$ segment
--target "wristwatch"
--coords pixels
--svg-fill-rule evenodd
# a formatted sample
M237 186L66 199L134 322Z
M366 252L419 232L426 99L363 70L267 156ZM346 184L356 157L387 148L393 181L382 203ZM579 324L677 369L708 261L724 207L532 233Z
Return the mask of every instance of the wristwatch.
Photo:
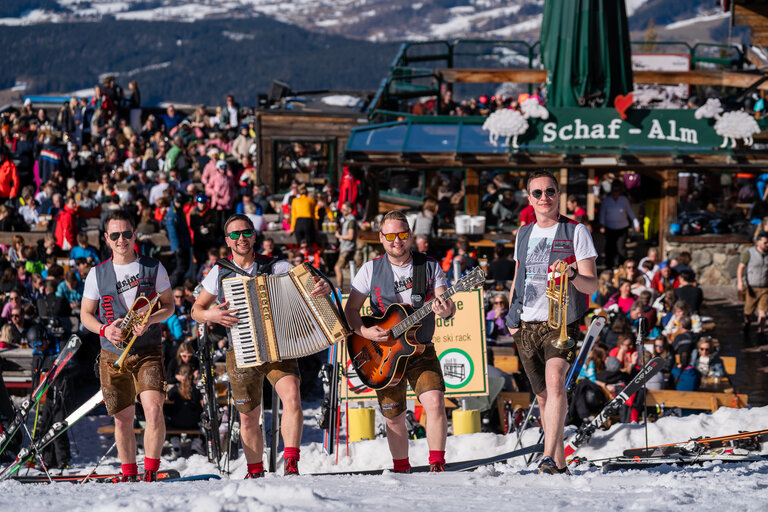
M572 275L568 276L569 280L572 280L579 275L578 270L575 268L577 267L569 266L569 268L573 271Z

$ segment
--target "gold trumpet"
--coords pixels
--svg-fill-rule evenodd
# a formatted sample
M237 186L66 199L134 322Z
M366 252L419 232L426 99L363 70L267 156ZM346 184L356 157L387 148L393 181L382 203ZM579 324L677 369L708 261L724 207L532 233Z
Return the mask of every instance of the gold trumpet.
M123 365L137 337L133 332L135 327L144 325L148 320L156 303L159 301L159 294L155 294L152 299L142 296L137 298L121 323L120 327L121 333L121 342L118 347L123 349L123 351L117 360L112 364L112 368L118 371L123 371Z
M556 348L562 350L569 349L575 345L575 340L568 337L567 330L568 285L568 277L566 271L568 264L561 261L558 269L553 269L553 276L548 283L546 296L549 300L549 307L548 324L551 329L560 329L560 334L558 339L552 341L552 345ZM559 285L555 280L555 271L559 271L560 276Z

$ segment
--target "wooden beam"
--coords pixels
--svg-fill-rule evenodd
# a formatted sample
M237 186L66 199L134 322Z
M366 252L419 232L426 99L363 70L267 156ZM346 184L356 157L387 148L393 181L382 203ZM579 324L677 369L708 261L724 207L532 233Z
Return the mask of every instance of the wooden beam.
M635 84L647 84L674 85L681 84L722 86L742 88L748 88L763 76L762 74L750 73L705 71L661 71L637 70L632 72ZM503 69L454 68L436 70L446 82L485 83L501 83L505 82L520 83L542 83L546 81L547 70L523 69ZM768 82L759 85L759 90L768 90Z
M458 82L475 83L501 83L505 82L522 83L542 83L546 81L547 74L546 70L534 69L494 69L469 68L437 69L437 74L442 76L443 81L454 83Z
M764 3L752 3L745 5L734 4L733 21L734 26L748 26L752 27L764 25L768 22L768 6Z

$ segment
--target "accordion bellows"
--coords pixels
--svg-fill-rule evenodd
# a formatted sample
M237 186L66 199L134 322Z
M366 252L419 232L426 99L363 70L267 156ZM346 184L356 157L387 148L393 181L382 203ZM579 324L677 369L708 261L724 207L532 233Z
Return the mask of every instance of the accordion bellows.
M222 280L224 296L233 309L237 310L238 322L230 330L237 368L256 366L264 363L297 358L317 353L346 338L349 332L330 295L314 297L310 294L315 285L313 268L305 262L284 274L251 277L239 276Z

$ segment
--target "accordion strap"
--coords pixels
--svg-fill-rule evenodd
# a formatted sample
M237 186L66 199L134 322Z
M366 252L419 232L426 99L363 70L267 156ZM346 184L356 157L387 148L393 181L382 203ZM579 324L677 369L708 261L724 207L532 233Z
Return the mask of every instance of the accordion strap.
M217 260L216 265L222 268L224 268L238 274L249 277L254 277L236 265L229 259L222 258ZM266 263L262 263L257 260L258 270L257 274L266 274L270 272L273 265L280 259L272 256Z

